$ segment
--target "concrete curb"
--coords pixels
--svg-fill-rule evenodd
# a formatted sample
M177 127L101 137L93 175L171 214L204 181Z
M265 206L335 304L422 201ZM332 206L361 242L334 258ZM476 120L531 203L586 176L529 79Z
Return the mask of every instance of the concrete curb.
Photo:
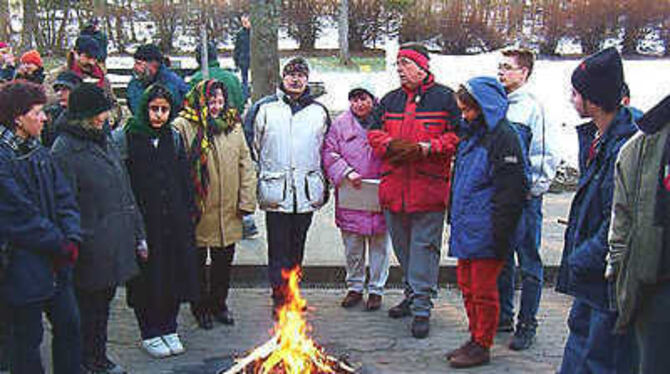
M343 266L306 266L303 270L303 286L308 287L341 287L344 285L346 272ZM267 266L263 265L236 265L232 267L231 278L231 286L236 288L245 287L269 287L267 276ZM439 278L439 285L456 285L456 265L446 265L440 267ZM402 273L399 266L391 266L387 283L387 287L394 288L402 287ZM558 266L544 266L544 287L553 286L558 272ZM517 279L520 275L520 271L517 271Z

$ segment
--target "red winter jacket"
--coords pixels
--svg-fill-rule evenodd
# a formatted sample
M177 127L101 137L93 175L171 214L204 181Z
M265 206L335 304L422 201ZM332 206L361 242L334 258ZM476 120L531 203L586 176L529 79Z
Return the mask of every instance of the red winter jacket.
M457 149L458 138L454 132L457 123L460 119L460 113L451 89L443 85L436 84L431 74L422 86L412 92L402 87L386 94L380 102L380 120L368 133L369 141L375 153L383 159L382 173L379 195L381 206L393 212L404 212L408 213L442 211L446 209L448 204L452 159ZM389 143L394 138L400 138L415 142L430 142L430 152L428 156L419 160L395 164L391 164L386 156Z

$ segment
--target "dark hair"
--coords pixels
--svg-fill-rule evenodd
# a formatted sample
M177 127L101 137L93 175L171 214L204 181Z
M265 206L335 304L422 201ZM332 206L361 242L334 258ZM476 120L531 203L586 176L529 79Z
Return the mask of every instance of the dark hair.
M213 81L209 89L204 92L205 98L206 103L209 98L215 93L217 89L221 89L224 99L224 104L223 113L227 112L230 106L228 98L228 93L225 85L223 82L216 80L211 80L207 82Z
M518 49L507 49L502 51L502 55L506 57L513 57L516 61L519 66L524 67L528 69L528 77L530 77L532 73L534 65L535 57L534 53L530 49L520 48Z
M164 85L160 84L154 84L148 88L148 98L147 103L148 103L157 98L164 98L169 102L172 107L173 101L171 92Z
M469 92L464 85L460 85L459 88L454 95L455 95L456 99L469 108L474 109L481 113L481 107L475 99Z
M13 131L16 126L15 121L17 117L24 115L30 111L33 106L46 104L47 100L44 90L42 86L28 81L11 81L0 85L0 123Z

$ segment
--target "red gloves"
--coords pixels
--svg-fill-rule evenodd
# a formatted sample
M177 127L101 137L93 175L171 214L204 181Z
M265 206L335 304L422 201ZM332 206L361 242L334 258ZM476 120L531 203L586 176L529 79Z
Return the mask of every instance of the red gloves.
M57 271L64 267L69 265L72 266L75 264L78 258L79 250L79 244L70 240L65 240L61 246L60 251L60 255L54 259L54 266Z

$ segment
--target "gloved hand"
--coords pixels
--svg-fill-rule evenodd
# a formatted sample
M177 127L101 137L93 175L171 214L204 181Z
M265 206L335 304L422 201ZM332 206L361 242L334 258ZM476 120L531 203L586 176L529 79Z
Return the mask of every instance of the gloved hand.
M148 260L149 252L148 246L146 240L142 239L143 240L139 240L136 246L136 254L139 259L144 262Z
M60 250L60 255L54 259L54 267L57 271L69 265L74 265L78 258L79 244L73 241L69 240L65 240L62 244Z
M423 157L422 147L418 144L404 139L393 139L389 144L386 155L389 161L393 164L398 164L404 162L409 162L417 160Z

